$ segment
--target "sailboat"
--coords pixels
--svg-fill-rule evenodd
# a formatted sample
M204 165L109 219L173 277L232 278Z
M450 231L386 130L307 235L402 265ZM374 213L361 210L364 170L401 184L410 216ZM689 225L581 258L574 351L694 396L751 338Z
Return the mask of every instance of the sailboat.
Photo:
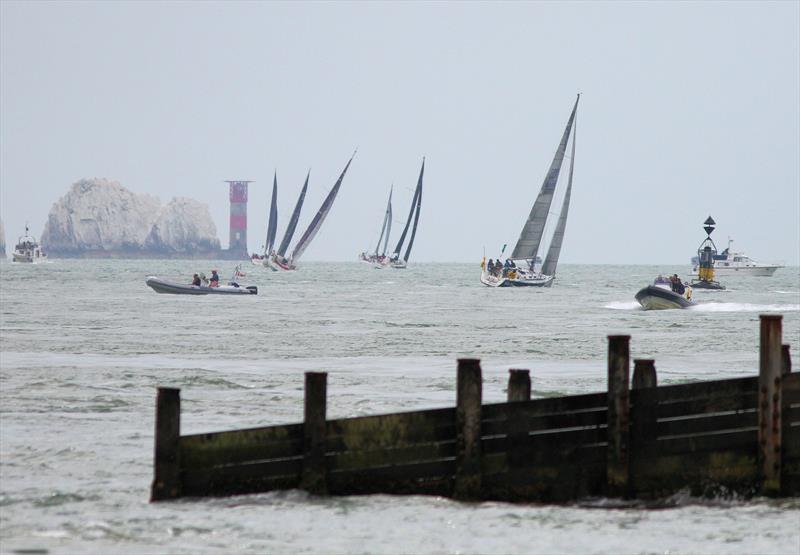
M274 257L270 257L270 261L274 263L281 270L295 270L298 261L316 235L327 216L337 195L347 171L356 153L355 151L344 168L334 186L328 194L306 230L296 244L292 253L288 259L285 256L297 223L308 183L308 175L291 220L285 236Z
M274 176L271 204L267 229L267 235L263 254L260 258L255 253L251 259L253 264L260 265L276 270L274 267L270 266L268 262L273 250L277 232L277 177L276 172Z
M486 263L485 256L482 264L481 283L490 287L527 286L550 287L554 279L563 241L571 195L575 154L576 113L580 95L578 95L553 160L511 256L504 265L498 262L494 265ZM558 221L544 261L539 270L535 268L550 208L554 195L570 135L572 136L572 146L568 181Z
M264 265L274 271L285 269L290 269L288 261L284 258L292 238L297 225L304 201L307 190L310 173L310 169L297 200L282 240L277 251L269 251L269 255L264 258Z
M414 240L419 219L421 206L423 177L425 165L425 159L424 156L417 184L406 223L400 238L390 258L390 263L391 267L398 269L406 268ZM405 253L401 259L400 255L401 251L410 225L412 221L413 216L413 223L412 232Z
M389 262L386 253L391 230L392 218L392 196L393 188L392 186L390 193L379 238L374 252L370 254L362 252L360 256L361 261L372 265L377 268L384 268ZM383 242L383 249L380 248L381 242Z

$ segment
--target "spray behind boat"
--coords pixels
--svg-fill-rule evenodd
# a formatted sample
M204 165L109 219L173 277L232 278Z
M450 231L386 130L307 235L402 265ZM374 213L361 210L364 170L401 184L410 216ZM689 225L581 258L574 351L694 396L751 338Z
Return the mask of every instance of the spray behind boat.
M717 248L710 236L715 228L715 222L710 215L704 222L704 229L707 235L705 239L700 245L697 252L699 261L698 268L698 278L691 281L691 286L694 288L714 290L723 290L726 288L718 282L714 280L715 275L714 266L714 258L717 253Z

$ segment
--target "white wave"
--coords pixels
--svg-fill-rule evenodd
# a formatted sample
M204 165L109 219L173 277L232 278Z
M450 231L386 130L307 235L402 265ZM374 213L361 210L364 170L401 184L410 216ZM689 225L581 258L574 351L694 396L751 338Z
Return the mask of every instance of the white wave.
M603 307L606 308L616 310L641 310L641 305L636 301L616 301L608 304Z
M710 312L793 312L800 311L800 304L788 304L784 305L772 304L730 303L708 302L704 302L688 308L693 311Z

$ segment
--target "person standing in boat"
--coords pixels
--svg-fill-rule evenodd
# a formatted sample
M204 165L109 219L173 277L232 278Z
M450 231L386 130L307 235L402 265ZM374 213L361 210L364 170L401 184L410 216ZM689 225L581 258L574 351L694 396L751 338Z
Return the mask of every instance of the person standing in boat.
M217 272L217 270L212 270L212 274L209 281L210 281L209 286L212 287L219 287L219 276Z
M193 276L192 285L195 286L201 286L201 280L198 274L196 272Z
M671 281L671 290L679 295L683 295L685 291L685 288L683 284L677 274L673 274Z

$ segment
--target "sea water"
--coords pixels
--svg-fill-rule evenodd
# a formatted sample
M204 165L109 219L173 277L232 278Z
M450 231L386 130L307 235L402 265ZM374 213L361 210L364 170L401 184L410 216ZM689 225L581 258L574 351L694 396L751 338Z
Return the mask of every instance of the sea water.
M783 343L791 343L795 366L800 360L800 271L796 267L780 269L772 278L727 278L725 292L694 291L697 306L686 310L642 311L633 295L660 272L686 274L688 267L562 265L553 288L489 289L478 283L479 264L412 264L407 270L376 269L361 263L306 263L299 271L275 273L247 264L241 283L258 285L257 297L157 295L143 283L150 273L188 283L193 273L219 269L223 278L234 269L230 262L196 261L54 261L40 265L0 265L0 552L5 553L577 553L799 553L800 549L800 499L698 499L683 493L664 501L658 509L609 499L588 499L565 505L462 503L445 498L420 496L313 497L299 491L149 504L152 475L155 387L181 387L183 434L303 421L303 372L328 371L328 416L334 418L455 405L456 357L481 358L485 402L503 402L509 368L529 368L535 397L605 391L608 334L630 334L632 358L655 358L659 384L757 375L760 313L783 313Z

